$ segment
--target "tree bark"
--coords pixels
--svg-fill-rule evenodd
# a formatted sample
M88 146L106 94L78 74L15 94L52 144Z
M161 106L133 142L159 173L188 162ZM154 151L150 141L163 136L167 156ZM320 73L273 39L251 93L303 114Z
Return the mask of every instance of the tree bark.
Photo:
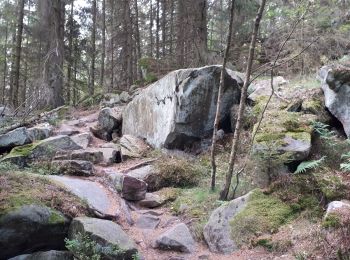
M229 54L229 52L231 44L232 32L235 4L235 0L232 0L231 3L230 12L230 16L229 31L227 39L227 44L222 67L220 79L220 83L219 88L217 101L216 114L214 122L214 127L212 140L211 153L211 163L212 167L211 176L211 190L215 191L216 179L216 167L217 169L215 158L217 135L218 128L220 121L221 103L223 88L224 90L225 80L226 66Z
M254 59L255 48L259 29L265 6L267 0L262 0L259 8L257 16L256 15L249 51L248 62L246 70L246 76L244 84L242 90L239 108L238 114L233 140L232 146L229 163L229 168L227 173L224 187L220 194L220 200L227 200L232 179L234 166L236 160L238 148L242 126L242 122L244 118L244 114L245 106L247 95L247 91L250 81L250 76L252 71L252 67Z
M68 57L67 76L67 85L66 92L67 98L66 103L69 104L70 104L71 100L71 88L73 61L73 42L74 24L74 20L73 16L74 8L74 0L71 0L70 14L69 19L69 25L70 27L68 41Z
M18 0L18 11L17 30L16 37L15 52L14 50L15 56L15 62L11 72L13 79L11 87L13 90L11 98L11 102L16 109L18 106L19 87L20 71L21 54L22 50L22 40L23 28L24 10L25 0Z
M137 59L137 63L138 65L138 61L142 58L141 47L140 31L139 26L139 15L138 4L137 0L134 0L135 16L135 34L136 40L137 56L136 54ZM142 77L142 73L140 67L141 66L137 66L137 75L138 79L141 79Z
M100 80L99 84L101 88L102 87L104 86L105 63L106 49L106 3L105 1L107 0L102 0L102 29L101 27L102 33L102 46L101 65Z
M97 4L96 0L93 0L92 3L92 23L91 42L91 61L90 78L89 91L89 95L92 96L94 95L95 83L95 70L96 50L96 29L97 27L96 22L97 8Z
M5 93L6 87L7 69L7 52L8 34L8 22L6 22L5 35L4 53L3 54L4 58L3 73L3 80L2 95L2 99L1 101L3 106L5 103Z

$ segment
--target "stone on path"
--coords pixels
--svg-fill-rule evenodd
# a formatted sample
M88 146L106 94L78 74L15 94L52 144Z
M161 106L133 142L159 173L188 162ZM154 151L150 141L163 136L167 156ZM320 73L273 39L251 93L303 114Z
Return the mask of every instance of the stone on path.
M94 175L94 169L93 165L90 161L76 160L55 160L51 162L51 166L56 173L63 175L84 176L89 176Z
M137 252L136 244L122 229L119 225L111 221L85 217L74 218L71 224L69 231L69 239L76 239L79 233L88 235L91 239L97 243L102 247L106 249L115 247L122 250L118 254L114 254L110 258L103 254L104 259L117 259L132 260L136 256Z
M52 135L53 129L53 127L48 123L43 123L27 129L30 137L33 142L36 141L42 140L48 138Z
M137 228L144 229L156 229L160 222L160 218L155 216L149 215L142 215L137 219L135 224Z
M104 159L103 152L98 150L98 149L89 148L87 149L69 151L62 152L56 155L54 159L57 160L81 160L88 161L92 163L97 164L101 163Z
M86 149L89 145L92 139L92 137L90 133L82 133L80 134L79 134L71 136L71 138L73 141L84 149Z
M87 201L88 205L92 208L105 215L110 216L116 216L117 210L115 205L116 199L111 192L110 192L102 185L96 182L91 181L83 179L79 179L67 176L46 176L51 180L55 181L55 183L60 184L68 190L80 198Z
M146 193L146 195L144 199L138 202L138 205L142 207L149 208L155 208L160 206L164 204L165 202L165 201L162 197L157 194L150 193Z
M178 251L186 253L190 253L194 252L196 247L195 242L187 226L183 223L177 225L160 235L157 239L155 243L155 247L164 250L171 250Z
M155 191L160 189L162 187L160 187L156 184L161 183L158 181L158 177L159 178L155 168L151 165L147 165L142 167L141 167L128 171L127 174L128 175L135 178L139 179L147 183L148 187L148 191Z
M143 139L130 135L123 135L120 140L121 153L122 155L123 160L125 160L129 158L138 158L144 156L147 151L149 147L145 142Z

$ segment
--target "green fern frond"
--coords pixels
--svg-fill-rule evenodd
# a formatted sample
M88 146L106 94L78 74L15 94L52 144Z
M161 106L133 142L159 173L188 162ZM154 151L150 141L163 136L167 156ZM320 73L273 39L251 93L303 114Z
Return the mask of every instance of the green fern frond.
M341 156L341 159L346 159L346 160L350 159L350 152L346 153Z
M304 173L308 170L317 168L322 164L325 159L325 156L318 160L308 161L307 161L300 163L295 172L293 173L297 174Z

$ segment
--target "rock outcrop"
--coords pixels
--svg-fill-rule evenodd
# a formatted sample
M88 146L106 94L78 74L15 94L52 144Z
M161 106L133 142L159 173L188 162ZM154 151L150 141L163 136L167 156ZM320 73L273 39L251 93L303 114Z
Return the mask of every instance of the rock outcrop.
M322 88L324 92L325 98L325 104L328 109L342 124L347 137L350 137L350 67L345 66L341 65L335 65L331 66L327 66L320 68L319 75L322 81Z
M94 174L94 169L93 165L90 161L78 160L55 160L51 162L51 166L55 172L56 173L63 175L84 176L88 177Z
M102 257L107 257L106 259L119 259L132 260L137 253L137 249L135 243L129 237L122 229L119 225L111 221L85 217L74 218L69 229L69 239L75 239L79 233L87 235L100 246L104 248L119 248L118 252L113 253L113 250L101 250ZM111 251L108 258L104 252Z
M46 207L35 205L27 205L3 215L0 219L0 259L6 259L25 253L29 253L39 251L43 249L57 249L55 250L65 249L64 244L64 239L67 235L69 224L68 219L58 212Z
M98 116L98 124L94 127L90 128L90 130L96 137L106 141L111 141L113 138L113 134L117 135L118 137L121 133L122 120L122 116L121 112L111 108L103 108L100 112Z
M123 134L129 134L145 138L147 142L156 147L181 148L211 133L216 111L216 106L221 67L219 66L210 66L201 68L177 70L170 73L144 90L141 94L135 97L127 106L124 111L123 118ZM238 82L228 73L225 73L225 85L222 98L221 114L221 118L224 119L228 116L230 108L233 104L239 103L240 95L240 90Z
M17 256L13 258L9 259L10 260L73 260L73 254L67 251L61 251L51 250L49 251L41 252L37 252L32 254L28 254Z
M21 127L2 135L0 135L0 152L3 150L9 150L14 147L19 146L21 146L32 142L31 138L29 133L25 127Z

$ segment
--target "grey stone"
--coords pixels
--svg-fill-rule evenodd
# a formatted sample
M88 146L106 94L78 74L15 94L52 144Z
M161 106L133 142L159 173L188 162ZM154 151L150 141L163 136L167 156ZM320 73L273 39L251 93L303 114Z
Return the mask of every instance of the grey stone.
M350 201L334 201L328 204L325 216L326 219L328 215L333 213L337 214L337 212L342 211L347 211L350 215Z
M143 90L141 94L137 96L126 106L123 116L123 134L128 134L144 138L152 145L158 148L162 147L173 148L183 148L191 143L204 137L212 132L214 120L216 112L216 105L220 78L221 66L210 66L201 68L176 70L172 72ZM240 99L240 88L236 80L227 73L225 75L225 84L220 113L222 119L228 116L230 107L234 104L238 104Z
M324 93L325 99L325 104L328 109L342 124L347 137L350 137L350 73L350 67L340 66L325 66L319 71L319 75L322 79L322 88Z
M13 112L14 111L10 108L6 106L2 105L0 105L0 117L7 116L11 116Z
M185 224L182 223L175 226L158 237L155 243L155 247L164 250L171 250L178 251L186 253L190 253L194 252L196 247L194 239L193 239L189 229L188 228Z
M58 212L46 207L35 205L27 205L3 215L0 219L0 259L6 259L25 253L30 253L46 249L65 250L64 239L67 235L69 225L69 221L65 216Z
M248 97L250 100L257 101L258 98L263 97L267 97L271 95L271 80L269 79L267 80L263 80L257 81L253 84L251 85L250 90L251 94ZM275 92L278 93L280 92L280 88L288 83L283 77L279 76L275 77L274 77L273 81Z
M141 167L127 172L126 174L130 176L141 180L147 183L148 187L148 191L155 191L161 189L159 188L163 188L158 185L159 182L157 181L158 177L156 170L153 165L148 165Z
M238 249L234 241L231 239L230 226L229 222L235 215L244 209L251 193L248 194L233 200L226 204L220 207L213 211L210 217L208 222L205 226L203 232L204 238L208 245L211 252L229 254Z
M138 158L143 156L149 148L149 147L145 142L144 140L131 135L126 135L126 134L121 137L120 142L121 152L123 160L125 160L129 158Z
M89 176L94 175L94 169L93 165L90 161L76 160L55 160L51 162L51 166L56 173L64 175L85 176Z
M93 240L103 247L111 247L115 246L122 249L122 252L109 257L103 256L108 258L105 259L119 259L132 260L134 256L138 252L136 246L135 242L125 233L119 225L111 221L85 217L74 218L71 224L69 231L69 238L72 239L76 238L77 234L86 234L90 236L92 240Z
M48 179L64 187L72 193L88 203L89 207L96 210L105 215L111 216L115 216L117 212L113 205L115 204L114 198L113 198L101 184L87 180L74 178L69 176L47 176Z
M108 93L104 95L103 99L100 104L100 107L113 107L119 104L121 100L118 94L110 93Z
M28 129L27 130L30 137L33 142L36 141L42 140L48 138L52 135L53 129L53 127L48 123L44 123L35 126Z
M9 259L10 260L74 260L73 255L71 252L67 251L63 251L49 250L51 251L41 252L37 252L32 254L28 254L17 256L13 258Z
M71 138L73 141L84 149L86 149L89 145L92 140L92 137L90 133L82 133L80 134L71 136Z
M92 163L97 164L103 162L104 159L103 152L98 149L90 148L92 149L70 151L60 152L56 155L54 159L57 160L79 160L88 161Z
M96 137L107 141L111 141L112 139L112 133L116 131L119 135L121 133L122 121L122 114L121 112L111 108L102 108L98 116L98 122L97 126L90 128L90 130Z
M121 151L119 147L115 145L113 145L113 148L103 147L94 149L103 153L103 161L106 166L116 163L120 163L122 160Z
M125 103L129 102L131 99L131 98L128 92L124 91L120 94L120 100Z
M160 222L160 220L158 217L150 215L141 215L137 220L135 224L136 226L137 227L141 229L156 229Z
M150 193L146 193L145 198L137 203L139 204L138 205L142 207L149 208L155 208L160 206L164 204L165 202L165 200L160 196L156 194Z
M5 149L9 150L10 149L14 147L23 145L31 143L31 139L29 134L26 128L25 127L21 127L4 134L0 135L0 150Z

